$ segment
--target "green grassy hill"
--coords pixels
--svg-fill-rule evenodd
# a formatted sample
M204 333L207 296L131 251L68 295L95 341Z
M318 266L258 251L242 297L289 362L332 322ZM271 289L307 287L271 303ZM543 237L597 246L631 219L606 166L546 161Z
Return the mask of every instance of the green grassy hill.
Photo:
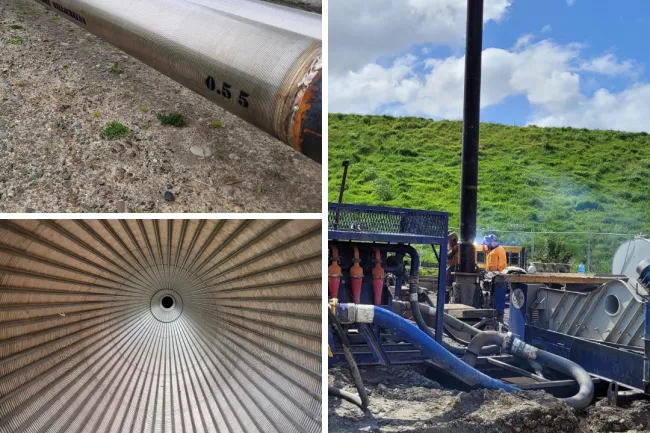
M647 199L650 188L650 134L566 128L517 127L494 124L481 124L479 170L478 227L483 230L544 231L578 231L632 233L650 231L650 211ZM336 201L342 173L341 163L345 159L351 160L344 202L447 211L450 215L450 227L458 227L461 142L462 123L458 121L436 121L424 119L330 114L329 119L329 201ZM587 240L570 239L567 246L577 257L585 253L579 246ZM621 240L613 238L609 241L602 240L603 249L612 250Z

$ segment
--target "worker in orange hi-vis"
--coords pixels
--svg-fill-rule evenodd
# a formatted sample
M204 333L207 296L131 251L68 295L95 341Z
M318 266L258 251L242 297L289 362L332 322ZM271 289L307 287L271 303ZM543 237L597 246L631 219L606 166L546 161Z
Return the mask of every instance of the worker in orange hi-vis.
M485 270L488 272L502 272L507 266L507 262L505 249L498 243L496 236L492 235L487 235L484 239L483 243L487 250L487 254Z

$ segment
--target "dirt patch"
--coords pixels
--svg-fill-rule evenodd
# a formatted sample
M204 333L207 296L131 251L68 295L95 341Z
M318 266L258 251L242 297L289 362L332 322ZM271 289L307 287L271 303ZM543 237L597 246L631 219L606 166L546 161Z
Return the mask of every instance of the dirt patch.
M636 401L625 407L619 408L608 405L607 400L602 400L587 409L583 417L583 423L587 432L650 432L650 402L646 401Z
M0 212L320 212L322 188L320 165L297 153L287 146L64 19L46 10L31 0L7 0L0 3ZM128 128L127 134L112 141L102 139L101 130L111 122L118 122ZM158 114L181 113L188 125L179 129L161 124ZM289 1L290 6L300 4L309 11L319 9L311 2Z
M333 397L329 397L329 431L333 433L362 432L482 433L520 433L524 432L549 433L644 431L650 423L650 404L645 401L636 402L626 408L609 407L604 400L584 411L576 411L568 407L560 400L542 391L529 391L518 393L508 393L498 390L478 390L467 393L441 388L439 384L426 377L424 366L393 366L388 368L380 367L362 367L361 372L370 397L372 417L366 417L356 406ZM346 367L329 368L329 384L356 393Z

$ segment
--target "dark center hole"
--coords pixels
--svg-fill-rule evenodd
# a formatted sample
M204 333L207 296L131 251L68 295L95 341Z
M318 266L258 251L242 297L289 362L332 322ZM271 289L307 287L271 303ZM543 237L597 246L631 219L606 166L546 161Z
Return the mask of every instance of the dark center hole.
M173 298L169 296L166 296L162 298L161 303L162 307L165 308L169 309L170 308L173 306L174 302Z

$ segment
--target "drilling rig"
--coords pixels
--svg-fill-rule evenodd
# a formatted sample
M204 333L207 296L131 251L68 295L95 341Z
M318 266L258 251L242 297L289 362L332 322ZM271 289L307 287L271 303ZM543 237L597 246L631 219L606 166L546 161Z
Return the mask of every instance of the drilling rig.
M625 398L650 393L650 242L642 239L621 247L615 258L612 275L557 273L500 273L491 276L493 291L490 308L479 324L508 313L506 323L498 323L496 329L482 330L463 321L445 311L445 276L448 222L447 213L343 204L339 202L329 204L329 329L330 365L348 363L359 394L342 396L367 411L368 401L357 365L426 364L435 375L434 380L448 379L462 387L513 390L543 389L561 398L571 407L584 408L604 392L614 404ZM461 166L459 268L454 274L454 287L466 304L477 306L486 277L477 267L475 245L477 208L483 0L468 0ZM419 288L419 266L418 245L434 245L439 247L436 300ZM386 273L395 274L395 286L386 283ZM330 389L331 394L341 396L340 390Z

